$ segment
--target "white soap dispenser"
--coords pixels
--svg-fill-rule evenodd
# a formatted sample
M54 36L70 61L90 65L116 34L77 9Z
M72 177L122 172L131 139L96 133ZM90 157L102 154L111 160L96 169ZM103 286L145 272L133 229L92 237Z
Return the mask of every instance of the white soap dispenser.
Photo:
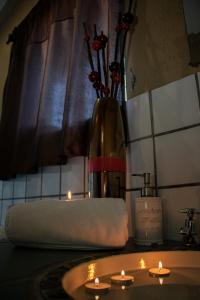
M142 176L144 179L144 186L141 190L141 197L136 197L135 202L135 240L136 244L141 245L163 244L163 233L162 206L162 202L160 197L155 197L153 188L150 185L150 173L144 173L142 174L132 174L132 176Z

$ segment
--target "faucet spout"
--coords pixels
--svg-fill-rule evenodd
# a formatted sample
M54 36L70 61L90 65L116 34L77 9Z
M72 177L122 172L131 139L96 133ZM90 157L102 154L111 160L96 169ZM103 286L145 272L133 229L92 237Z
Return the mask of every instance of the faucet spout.
M179 232L182 236L183 234L183 241L186 246L192 246L197 244L197 240L196 237L197 233L195 232L194 215L195 214L199 214L200 212L200 211L194 208L186 208L180 210L181 213L185 213L187 214L187 218L186 216L184 227L181 227Z

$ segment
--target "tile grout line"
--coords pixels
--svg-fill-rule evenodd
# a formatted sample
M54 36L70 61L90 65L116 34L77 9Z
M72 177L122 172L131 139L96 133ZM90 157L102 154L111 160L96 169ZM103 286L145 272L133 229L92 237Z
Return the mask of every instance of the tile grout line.
M160 133L155 134L154 137L157 137L166 135L178 132L183 131L190 129L197 128L195 127L200 127L200 123L197 123L190 125L175 129L173 129Z
M83 160L84 158L83 165L83 185L84 199L86 196L86 158L84 155Z
M43 191L43 167L41 167L41 178L40 185L41 183L40 188L40 198L42 201L43 196L42 193L43 193L42 189Z
M165 190L169 189L180 188L191 187L195 187L200 186L200 182L192 182L188 183L179 184L165 185L156 187L159 189L157 190L167 189ZM126 189L126 192L131 192L138 191L142 188L138 187L134 187L136 188L132 188Z
M199 111L200 109L200 88L199 84L198 75L199 74L195 73L195 77L196 87L198 99Z
M155 186L155 195L158 196L158 192L157 179L157 169L156 152L155 138L154 131L154 121L153 110L152 93L151 91L148 92L149 98L150 113L151 127L152 136L153 146L153 156L154 170Z
M128 145L136 142L150 138L152 138L152 135L147 135L149 136L145 136L141 137L131 140L130 139L127 143Z
M160 133L154 134L154 137L157 137L166 135L178 132L183 131L197 127L200 127L200 123L197 123L190 125L179 128L166 131ZM149 138L153 138L153 135L149 135L147 136L146 136L132 140L127 143L130 144L137 142L142 141Z
M194 183L190 183L176 184L159 186L158 189L169 189L178 188L191 187L200 186L200 182L192 182Z
M25 204L27 201L27 187L28 175L26 174L25 187Z
M65 194L51 194L47 195L43 195L43 198L52 198L54 197L58 198L59 196L63 197L67 195ZM37 196L32 196L26 198L28 199L41 199L41 196L39 195ZM84 193L82 192L76 192L78 193L73 193L73 195L79 196L83 195L84 197ZM22 197L16 197L13 199L17 201L18 200L25 199ZM8 201L11 199L9 198L5 198L4 201Z
M60 163L59 174L59 200L61 200L61 195L62 181L62 166Z
M189 183L178 184L174 184L168 185L158 186L158 189L169 189L178 188L191 187L200 186L200 182L191 182ZM54 194L44 195L43 198L53 197L57 197L61 196L62 197L66 195L64 194L60 194L60 193L58 194ZM126 192L139 191L140 191L141 188L140 187L136 187L134 188L130 188L126 189ZM76 192L78 193L74 193L74 195L84 195L84 192ZM19 200L23 199L23 197L14 197L13 200ZM32 199L40 198L40 194L39 196L31 196L27 198L34 198ZM10 201L10 198L5 198L4 201ZM2 193L3 195L3 192Z
M0 223L2 226L2 222L3 208L3 191L4 181L2 181L2 193L1 197L2 195L1 204L1 212L0 219Z
M159 186L157 188L158 190L163 189L183 188L188 187L193 187L200 186L200 182L189 182L191 183L175 184ZM59 197L59 196L63 197L66 195L64 194L52 194L48 195L44 195L43 198ZM132 188L128 188L127 187L126 192L130 192L139 191L141 190L141 187L136 187ZM28 199L35 199L40 198L40 195L36 196L32 196L26 198ZM75 195L79 196L84 195L84 192L77 192L72 194ZM13 199L17 201L23 199L23 197L14 197ZM4 201L8 201L11 199L9 198L5 198Z

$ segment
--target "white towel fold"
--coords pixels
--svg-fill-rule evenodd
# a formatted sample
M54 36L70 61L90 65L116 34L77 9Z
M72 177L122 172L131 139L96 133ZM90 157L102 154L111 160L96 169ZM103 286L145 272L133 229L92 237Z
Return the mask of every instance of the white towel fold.
M6 233L8 238L14 243L18 245L46 248L61 249L74 248L85 249L122 247L126 244L128 237L128 216L125 204L122 199L114 198L92 198L90 199L84 199L68 201L62 200L45 200L15 205L9 208L6 219Z

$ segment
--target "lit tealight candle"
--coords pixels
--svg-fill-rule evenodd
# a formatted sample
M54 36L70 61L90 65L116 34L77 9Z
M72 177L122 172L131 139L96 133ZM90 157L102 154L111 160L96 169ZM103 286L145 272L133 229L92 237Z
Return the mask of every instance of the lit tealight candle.
M170 272L170 270L162 267L162 262L159 262L158 268L153 268L149 269L149 274L154 277L160 277L169 276Z
M71 200L72 199L72 195L71 191L68 191L67 194L67 200Z
M100 293L103 293L108 292L111 287L111 285L107 283L101 282L100 283L99 278L94 278L96 279L92 282L86 283L85 286L88 291L96 294L98 291L98 295Z
M130 275L126 275L124 269L123 271L122 269L121 274L111 276L111 280L112 282L117 284L121 284L125 285L130 284L134 281L134 277Z

